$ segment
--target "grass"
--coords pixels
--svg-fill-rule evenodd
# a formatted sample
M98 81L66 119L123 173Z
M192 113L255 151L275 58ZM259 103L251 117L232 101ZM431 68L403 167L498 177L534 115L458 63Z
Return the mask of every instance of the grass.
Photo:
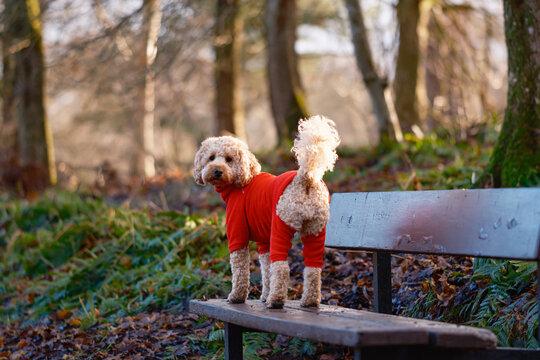
M222 260L228 256L223 217L215 214L205 217L180 213L175 211L155 212L148 209L133 209L108 206L100 200L63 192L49 192L33 203L22 200L0 199L0 246L2 250L0 257L0 321L10 321L16 319L34 320L51 312L74 310L80 314L84 325L90 326L96 319L96 314L109 320L153 308L164 308L182 311L190 298L227 294L231 284L223 278L228 272L228 263Z

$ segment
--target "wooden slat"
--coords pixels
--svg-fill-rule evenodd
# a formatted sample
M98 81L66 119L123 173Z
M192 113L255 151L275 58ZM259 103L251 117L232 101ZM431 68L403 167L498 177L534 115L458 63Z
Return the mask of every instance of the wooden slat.
M326 231L326 246L346 249L381 250L402 252L423 253L533 260L539 259L540 225L540 188L513 188L507 189L383 192L334 194L331 199L330 218Z
M487 330L438 322L414 319L326 305L321 305L319 309L307 309L300 307L299 301L288 301L284 309L278 310L267 309L264 304L257 300L249 300L244 304L231 304L222 298L205 301L190 300L189 311L195 313L252 329L298 337L326 343L355 347L376 346L428 345L444 347L469 348L495 348L497 341L495 335Z
M412 346L410 347L368 347L360 350L360 358L363 360L379 360L384 359L415 360L536 360L540 359L540 350L536 349L501 348L485 350L472 349L452 349L427 346Z

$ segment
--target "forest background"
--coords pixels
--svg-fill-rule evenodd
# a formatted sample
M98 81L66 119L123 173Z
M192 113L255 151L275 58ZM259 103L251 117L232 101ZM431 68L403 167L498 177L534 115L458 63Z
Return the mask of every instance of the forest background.
M404 1L398 7L392 2L367 1L363 10L365 21L353 24L362 35L355 43L369 42L358 59L367 59L371 63L364 72L366 78L385 92L365 86L355 58L348 10L344 2L322 1L277 2L275 12L266 11L262 1L150 1L144 13L139 1L94 1L84 2L56 0L42 3L41 21L44 58L44 82L31 87L42 87L46 97L46 115L52 135L50 148L61 173L77 184L91 182L100 166L106 163L116 169L121 176L149 175L178 167L189 168L198 144L207 136L227 132L245 138L254 151L271 150L280 138L289 137L299 116L322 114L336 121L345 145L355 148L377 144L385 122L398 117L405 133L415 129L417 134L442 126L452 138L463 139L467 128L503 111L506 103L506 60L502 2L482 1L474 5L460 3ZM10 33L12 17L5 11L3 51L4 86L2 131L0 137L4 154L15 147L16 121L13 77L16 50L24 45L26 33ZM157 164L146 170L140 165L146 155ZM297 108L288 108L293 92L299 98ZM285 111L291 111L292 125L284 125ZM272 23L272 19L283 19L284 24ZM406 29L401 43L399 28Z

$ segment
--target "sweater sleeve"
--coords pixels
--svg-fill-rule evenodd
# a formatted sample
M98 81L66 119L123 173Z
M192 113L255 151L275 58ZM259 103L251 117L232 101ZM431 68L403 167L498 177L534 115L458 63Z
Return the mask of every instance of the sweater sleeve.
M246 217L245 208L245 203L241 192L236 194L231 194L227 200L226 215L227 236L229 243L229 249L230 253L248 246L249 242L249 230Z

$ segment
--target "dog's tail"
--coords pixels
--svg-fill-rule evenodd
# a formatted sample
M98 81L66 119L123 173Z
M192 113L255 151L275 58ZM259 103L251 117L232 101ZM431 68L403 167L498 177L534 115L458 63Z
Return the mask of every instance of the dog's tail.
M336 148L341 142L333 121L323 116L316 115L309 118L300 120L298 128L298 133L292 149L297 159L299 165L298 176L305 177L309 186L321 180L326 171L332 170L337 159Z

